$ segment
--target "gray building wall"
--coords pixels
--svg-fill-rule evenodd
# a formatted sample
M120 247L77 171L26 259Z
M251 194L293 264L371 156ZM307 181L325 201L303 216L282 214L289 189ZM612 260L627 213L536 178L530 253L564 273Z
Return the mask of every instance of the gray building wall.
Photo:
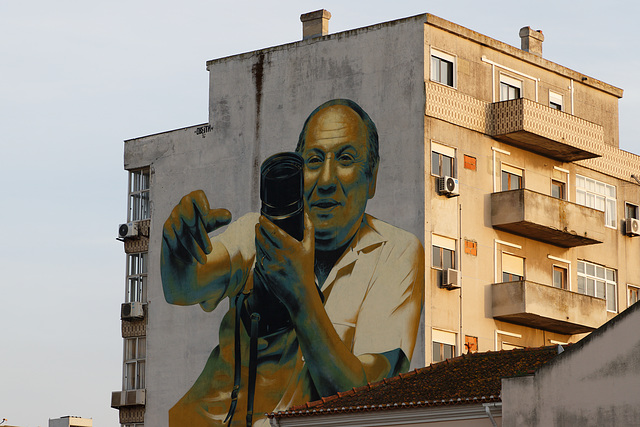
M637 329L640 324L640 304L635 304L617 317L541 368L534 375L502 380L503 426L630 426L640 424L640 336Z

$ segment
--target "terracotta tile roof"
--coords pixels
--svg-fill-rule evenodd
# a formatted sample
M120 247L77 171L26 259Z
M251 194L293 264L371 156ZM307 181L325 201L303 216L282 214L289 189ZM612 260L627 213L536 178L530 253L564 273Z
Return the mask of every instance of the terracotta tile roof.
M501 378L533 374L535 370L555 357L558 353L557 345L548 347L530 348L493 352L467 354L422 368L391 378L330 396L282 411L269 414L269 417L280 417L384 409L500 401Z

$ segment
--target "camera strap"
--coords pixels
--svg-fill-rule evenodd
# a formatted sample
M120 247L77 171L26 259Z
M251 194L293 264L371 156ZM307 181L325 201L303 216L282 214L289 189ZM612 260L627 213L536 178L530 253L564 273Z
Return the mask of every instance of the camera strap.
M240 331L242 322L241 315L242 308L251 291L252 290L240 292L235 299L236 312L235 317L234 340L234 384L231 395L232 399L228 413L224 421L230 427L236 409L241 383L241 372L242 364L240 338ZM259 327L260 315L252 312L251 317L249 363L248 393L247 402L246 426L251 427L253 415L253 409L257 371L257 341L259 333Z

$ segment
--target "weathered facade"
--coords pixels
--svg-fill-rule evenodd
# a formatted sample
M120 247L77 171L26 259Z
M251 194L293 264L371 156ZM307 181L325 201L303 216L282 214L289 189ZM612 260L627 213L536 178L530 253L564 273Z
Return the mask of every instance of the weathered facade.
M112 405L120 410L121 424L166 426L167 412L194 383L218 340L218 327L229 307L226 300L210 313L197 306L181 307L166 303L159 274L163 224L182 196L202 188L212 207L226 207L235 218L260 209L259 164L273 153L294 150L304 120L317 106L330 99L347 98L357 102L376 123L380 144L380 160L375 197L368 203L366 212L418 237L425 249L424 308L411 365L412 369L462 353L574 342L615 316L637 299L640 286L640 239L635 237L640 199L640 157L618 149L618 102L623 90L543 59L541 33L531 30L521 31L524 51L429 14L330 35L324 26L330 15L325 11L309 21L322 32L302 41L206 62L209 75L209 123L125 141L124 166L131 174L128 223L137 230L122 233L128 258L127 291L123 313L125 348L123 391L113 392Z

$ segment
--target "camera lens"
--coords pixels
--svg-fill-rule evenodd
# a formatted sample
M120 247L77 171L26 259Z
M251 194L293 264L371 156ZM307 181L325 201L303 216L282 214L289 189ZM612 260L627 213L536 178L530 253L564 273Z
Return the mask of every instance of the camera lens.
M279 227L298 240L302 241L304 229L303 177L303 159L298 153L290 152L283 152L271 156L262 163L261 170L260 198L262 202L261 213Z

